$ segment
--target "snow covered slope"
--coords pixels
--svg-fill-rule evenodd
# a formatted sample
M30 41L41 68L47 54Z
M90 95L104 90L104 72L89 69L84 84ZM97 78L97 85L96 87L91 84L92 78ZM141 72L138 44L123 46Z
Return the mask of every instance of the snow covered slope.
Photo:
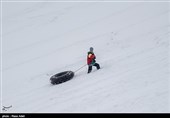
M2 84L2 106L8 106L12 105L12 108L1 112L26 113L48 113L96 112L114 113L127 112L170 112L169 79L169 47L170 25L169 14L170 16L169 2L2 2L2 79L1 77ZM53 75L60 72L68 70L74 71L86 64L86 58L87 52L91 46L94 47L94 51L97 57L96 61L101 65L101 69L97 71L93 66L93 72L87 75L87 66L76 73L72 80L62 84L53 86L50 83L49 78Z

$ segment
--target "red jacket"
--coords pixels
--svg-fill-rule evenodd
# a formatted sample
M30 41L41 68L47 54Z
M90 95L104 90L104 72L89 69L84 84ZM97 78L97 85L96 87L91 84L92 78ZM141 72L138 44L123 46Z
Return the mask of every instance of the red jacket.
M94 54L95 53L90 53L92 52L88 53L87 58L87 64L89 65L95 63L95 58L96 58Z

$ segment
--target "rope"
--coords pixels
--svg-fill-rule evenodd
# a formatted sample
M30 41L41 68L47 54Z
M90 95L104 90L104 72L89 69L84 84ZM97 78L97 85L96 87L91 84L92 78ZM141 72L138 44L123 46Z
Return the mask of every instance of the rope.
M84 65L75 71L74 72L74 73L78 71L87 65L86 63L85 65Z

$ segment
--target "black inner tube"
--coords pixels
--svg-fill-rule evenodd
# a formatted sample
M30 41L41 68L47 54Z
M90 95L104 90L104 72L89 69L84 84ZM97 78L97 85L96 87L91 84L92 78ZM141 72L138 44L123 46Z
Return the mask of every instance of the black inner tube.
M61 72L54 75L50 78L51 82L51 84L56 85L54 84L59 84L67 81L73 78L74 74L74 72L70 71L63 71L65 72Z

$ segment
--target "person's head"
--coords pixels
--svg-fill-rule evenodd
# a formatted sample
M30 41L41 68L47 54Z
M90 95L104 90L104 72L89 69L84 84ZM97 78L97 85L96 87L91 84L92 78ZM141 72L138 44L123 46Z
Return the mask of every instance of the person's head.
M90 47L90 52L93 52L93 47Z

